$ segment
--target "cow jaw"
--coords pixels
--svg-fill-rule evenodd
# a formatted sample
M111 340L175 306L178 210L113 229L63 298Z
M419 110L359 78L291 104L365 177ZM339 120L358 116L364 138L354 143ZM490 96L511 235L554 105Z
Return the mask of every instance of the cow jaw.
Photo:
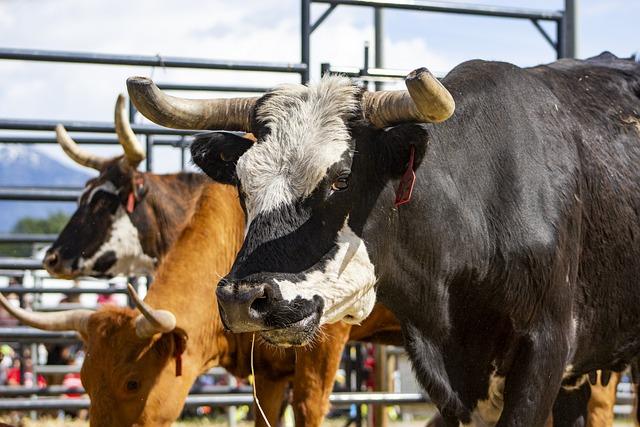
M88 259L80 258L79 263L79 269L85 274L95 274L111 276L119 275L146 274L152 274L155 268L155 259L145 254L141 244L138 231L122 206L119 206L112 219L112 224L108 240L102 244L98 250ZM115 262L107 269L103 271L96 270L96 263L110 254L115 255Z
M342 320L349 323L361 323L372 311L376 298L374 286L376 282L374 267L369 258L364 241L355 234L347 224L348 217L338 234L336 242L337 250L330 260L323 263L323 268L307 273L302 281L297 282L276 279L275 282L284 300L289 302L299 299L311 301L316 301L321 298L323 306L319 321L315 321L316 328L329 323L334 323ZM263 332L263 336L269 341L280 344L287 339L286 329ZM313 321L312 316L308 316L290 329L302 330L307 329ZM300 337L295 337L293 344L300 344Z

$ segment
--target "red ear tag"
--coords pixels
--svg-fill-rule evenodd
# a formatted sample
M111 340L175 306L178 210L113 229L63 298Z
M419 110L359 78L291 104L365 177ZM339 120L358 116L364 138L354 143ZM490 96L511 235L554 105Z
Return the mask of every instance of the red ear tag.
M176 355L175 358L176 363L175 376L178 377L182 375L182 353Z
M182 355L184 351L184 344L183 338L174 333L174 346L175 370L175 376L178 377L182 375Z
M135 205L135 196L133 191L129 193L127 201L126 209L129 214L130 214L134 211Z
M416 176L413 167L414 167L415 147L412 145L410 145L410 155L408 164L407 168L405 172L400 180L398 188L396 192L395 206L397 207L410 201L416 178Z

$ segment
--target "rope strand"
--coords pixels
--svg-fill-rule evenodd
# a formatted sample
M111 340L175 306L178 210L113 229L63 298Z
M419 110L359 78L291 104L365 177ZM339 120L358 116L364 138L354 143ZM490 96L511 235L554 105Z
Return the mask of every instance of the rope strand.
M256 378L254 368L254 355L255 335L253 332L252 337L250 360L251 373L253 377L253 394L255 403L267 426L272 427L271 426L260 404L256 391Z

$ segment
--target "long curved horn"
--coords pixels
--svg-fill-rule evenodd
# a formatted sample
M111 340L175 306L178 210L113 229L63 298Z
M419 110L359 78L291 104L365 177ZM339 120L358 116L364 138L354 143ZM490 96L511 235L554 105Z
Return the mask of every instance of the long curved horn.
M23 323L36 328L49 331L65 331L74 330L84 334L88 334L88 324L89 318L94 312L90 310L82 309L78 309L55 312L32 312L11 305L4 295L0 294L0 303L6 311Z
M125 96L123 94L119 94L116 104L115 111L115 116L114 120L115 124L115 129L120 143L123 147L127 161L132 167L136 168L145 158L145 153L141 145L137 139L130 125L125 106L126 100Z
M145 339L159 333L167 333L173 331L176 326L176 318L172 312L165 310L154 309L145 303L139 296L131 284L128 284L129 293L136 306L141 313L136 320L136 335L140 338Z
M62 124L58 124L55 129L56 131L57 141L61 146L64 152L73 160L77 163L83 166L95 169L100 171L108 160L109 159L94 155L89 153L79 147L75 141L70 136Z
M157 124L170 128L208 130L251 131L251 112L258 98L257 97L237 98L205 99L191 99L175 97L165 94L156 86L152 80L144 77L129 77L127 81L127 87L131 100L139 111L150 120Z
M381 128L405 122L428 122L437 123L447 120L453 113L455 109L455 101L447 89L424 67L413 71L406 77L405 81L408 91L401 90L397 91L366 92L363 94L362 109L365 116L374 126Z

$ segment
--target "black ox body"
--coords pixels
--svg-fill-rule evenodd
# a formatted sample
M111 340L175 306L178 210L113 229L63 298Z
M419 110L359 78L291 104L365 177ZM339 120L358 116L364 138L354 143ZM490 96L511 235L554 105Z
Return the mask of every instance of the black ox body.
M476 421L479 409L497 412L483 420L485 425L543 427L559 394L554 413L555 425L575 425L583 421L582 414L570 414L569 403L585 398L585 375L597 369L620 371L640 352L640 103L640 65L606 53L586 61L566 60L527 69L504 63L473 61L458 66L442 81L457 102L454 116L442 124L405 124L377 131L360 117L347 123L355 144L348 190L325 203L317 192L276 219L255 219L233 269L222 285L243 281L243 275L273 275L287 266L312 266L318 259L302 261L318 251L304 248L332 241L327 224L347 217L350 228L364 241L377 275L377 299L391 309L402 322L405 342L419 381L442 412L447 427ZM411 145L416 149L416 182L410 202L395 208L394 200L399 178L406 170ZM206 159L202 151L231 146L220 133L211 140L203 137L194 145L194 159L206 170L220 170L219 157ZM305 212L307 222L317 220L318 227L301 227L296 212ZM490 383L505 379L503 384L491 390ZM255 129L259 145L263 129ZM255 257L254 252L271 255Z

